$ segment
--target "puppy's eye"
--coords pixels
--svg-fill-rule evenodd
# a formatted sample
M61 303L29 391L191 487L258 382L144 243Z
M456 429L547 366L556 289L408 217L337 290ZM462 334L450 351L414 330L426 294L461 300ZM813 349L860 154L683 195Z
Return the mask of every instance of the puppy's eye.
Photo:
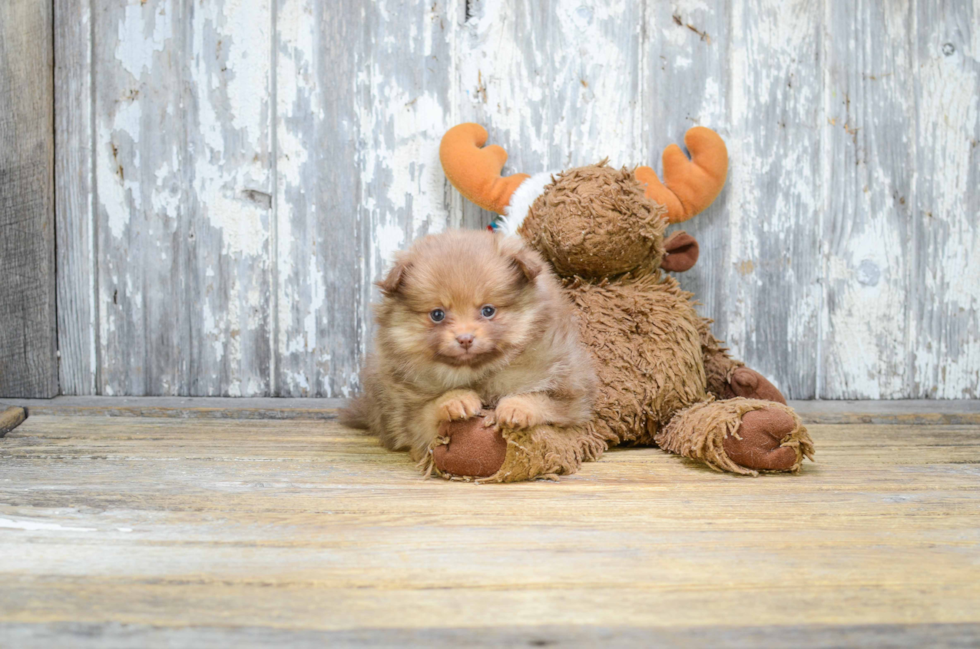
M444 310L440 309L433 309L429 315L431 320L436 323L443 321L445 318L445 314Z
M481 313L483 317L487 318L491 318L495 315L496 311L495 307L491 305L484 305L481 309Z

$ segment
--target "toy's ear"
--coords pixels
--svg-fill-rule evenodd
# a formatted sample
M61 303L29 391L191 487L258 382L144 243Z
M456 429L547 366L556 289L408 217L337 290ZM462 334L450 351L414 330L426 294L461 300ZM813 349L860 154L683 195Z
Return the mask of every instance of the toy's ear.
M667 147L663 154L663 183L650 167L642 166L636 169L635 174L638 181L647 185L645 196L667 208L667 218L671 224L687 220L707 208L719 194L726 180L728 164L727 148L718 134L708 128L697 126L688 130L684 139L692 158L688 158L676 144Z
M479 206L502 215L506 213L512 196L518 188L529 176L520 173L501 178L501 171L508 158L506 151L498 145L483 147L488 137L487 131L480 125L473 123L464 123L451 128L444 136L440 145L440 159L446 176L464 197Z
M397 257L394 265L385 277L377 282L376 284L385 296L393 296L397 294L401 291L405 278L407 272L410 266L409 262L403 257Z
M688 270L696 264L699 256L699 246L695 238L683 231L678 231L667 238L664 243L665 249L665 254L661 263L661 268L671 272L683 272Z

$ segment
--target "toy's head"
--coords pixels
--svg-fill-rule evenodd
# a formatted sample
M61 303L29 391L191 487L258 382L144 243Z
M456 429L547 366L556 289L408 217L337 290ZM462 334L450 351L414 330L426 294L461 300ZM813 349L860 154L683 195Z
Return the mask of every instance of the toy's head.
M535 199L517 231L531 246L539 250L553 265L557 273L564 276L603 277L639 269L658 267L664 255L665 209L646 197L642 187L629 169L617 170L601 164L592 166L576 168L557 175L545 191Z
M504 215L499 227L507 234L519 234L550 261L559 275L595 278L659 268L674 271L688 270L697 261L698 243L686 233L676 233L665 240L664 231L668 224L684 221L706 208L721 190L727 173L727 153L724 143L712 130L700 127L688 130L685 141L694 158L690 161L675 144L664 152L665 185L649 167L616 170L602 163L554 174L500 176L507 154L499 145L482 148L488 133L477 124L462 124L451 129L442 140L440 155L447 177L464 196L481 207Z

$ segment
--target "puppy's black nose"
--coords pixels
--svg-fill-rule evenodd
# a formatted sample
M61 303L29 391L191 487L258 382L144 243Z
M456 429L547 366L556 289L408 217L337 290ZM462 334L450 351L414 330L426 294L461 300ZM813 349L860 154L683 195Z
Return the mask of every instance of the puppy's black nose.
M472 345L476 337L471 333L465 333L456 336L456 340L461 347L468 350Z

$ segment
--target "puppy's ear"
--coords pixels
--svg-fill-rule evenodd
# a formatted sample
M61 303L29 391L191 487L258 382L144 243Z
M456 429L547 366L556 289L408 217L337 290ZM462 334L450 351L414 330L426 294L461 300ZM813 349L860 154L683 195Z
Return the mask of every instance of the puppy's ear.
M682 231L678 231L664 241L665 254L660 265L662 269L672 272L683 272L688 270L696 264L699 256L699 246L694 237Z
M507 237L499 243L501 251L521 273L528 283L533 282L544 269L544 261L538 253L524 245L518 237Z
M513 262L519 269L528 282L533 282L543 270L543 261L538 254L527 249L523 249L512 255Z
M393 296L399 293L402 289L407 272L411 265L404 256L400 256L395 259L394 265L385 277L377 282L376 284L385 296Z

